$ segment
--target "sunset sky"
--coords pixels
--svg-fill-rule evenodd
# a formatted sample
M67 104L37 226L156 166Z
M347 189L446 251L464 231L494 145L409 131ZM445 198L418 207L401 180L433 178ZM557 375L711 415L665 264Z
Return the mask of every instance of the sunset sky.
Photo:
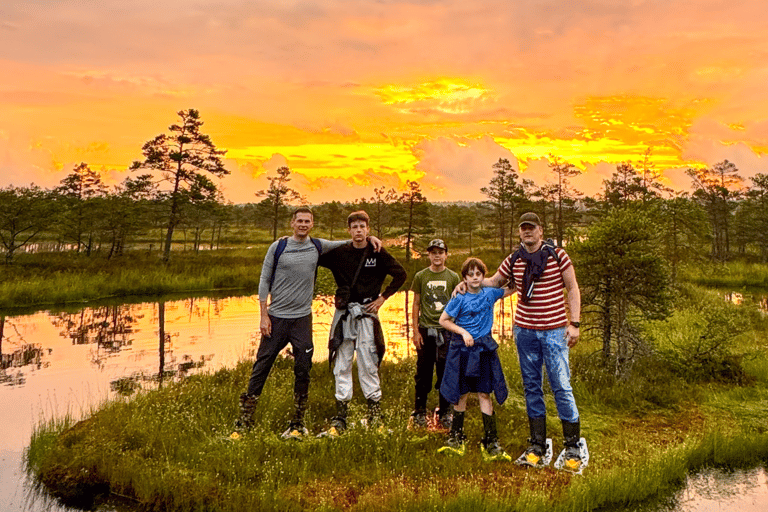
M573 183L582 192L595 195L620 161L640 162L647 147L669 186L688 189L685 168L731 160L746 178L768 171L768 39L765 1L652 0L540 1L518 0L289 1L5 0L0 7L0 186L34 184L52 188L78 163L86 162L113 184L123 180L145 141L166 130L181 109L198 108L215 145L227 151L227 166L233 173L220 182L228 201L252 203L274 169L287 164L295 174L292 184L312 202L370 197L375 186L402 188L406 179L419 179L429 200L480 200L498 158L507 158L539 186L550 180L546 157L551 153L585 170Z

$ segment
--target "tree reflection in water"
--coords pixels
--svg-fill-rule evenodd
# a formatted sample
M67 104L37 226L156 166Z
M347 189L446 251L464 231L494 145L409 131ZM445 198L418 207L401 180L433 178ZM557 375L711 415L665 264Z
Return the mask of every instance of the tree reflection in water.
M5 315L0 315L0 385L19 386L25 384L26 380L24 368L40 369L50 365L43 358L46 352L39 343L28 343L19 332L14 323L8 321ZM7 335L8 330L14 330L14 335Z
M176 336L166 330L166 301L159 301L157 305L158 360L158 368L157 373L136 372L128 376L123 376L110 382L110 388L119 394L126 396L143 387L144 384L157 384L159 388L168 380L181 379L187 376L190 370L204 367L206 363L213 358L213 354L201 356L196 360L189 355L182 355L180 361L174 356L172 345L172 338ZM189 311L189 320L194 316L200 318L211 311L205 312L195 304L195 298L185 301L185 305ZM213 309L218 314L218 304ZM209 308L214 301L208 301Z
M148 304L123 304L83 308L74 313L62 312L45 315L56 329L61 339L69 340L72 346L89 346L88 356L91 365L100 371L104 371L110 358L124 357L126 351L132 351L138 323L145 319ZM143 369L110 381L110 388L120 394L128 395L145 385L161 385L169 379L184 378L191 370L201 368L213 358L213 354L194 357L188 354L175 355L171 342L177 334L167 332L165 326L166 303L162 301L157 304L157 315L148 320L157 325L158 334L156 370ZM25 371L44 368L51 364L44 359L53 349L44 349L41 343L28 343L16 327L14 320L0 314L0 385L21 386L26 383ZM174 303L174 311L182 303L188 318L218 315L223 307L220 300L204 300L202 308L199 300L189 299ZM31 326L26 317L17 317L25 329ZM134 359L140 360L145 354L144 349L134 353Z
M55 361L55 371L84 371L81 362L106 378L111 390L120 394L130 394L143 387L161 386L207 366L210 361L216 366L254 359L260 342L258 297L190 298L177 301L161 301L152 303L105 305L83 308L76 311L42 312L27 316L0 317L0 350L2 365L0 380L7 385L23 385L31 370L46 367L49 361ZM409 314L404 293L400 292L389 299L379 313L388 344L386 359L397 362L412 356L411 339L412 327L405 320ZM333 297L317 297L313 304L313 326L316 362L327 358L327 341L334 310ZM504 333L509 323L510 303L497 312L495 335ZM53 350L54 346L58 357L49 357ZM19 332L28 336L26 341Z

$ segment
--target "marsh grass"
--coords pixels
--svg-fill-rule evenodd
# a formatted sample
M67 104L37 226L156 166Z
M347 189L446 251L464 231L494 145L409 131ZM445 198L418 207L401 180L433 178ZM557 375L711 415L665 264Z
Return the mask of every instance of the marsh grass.
M753 289L768 290L768 264L752 263L741 261L733 261L725 263L702 262L682 266L679 271L678 277L681 282L686 282L702 286L733 290Z
M109 259L104 253L98 252L88 256L71 252L20 253L11 265L0 265L0 309L30 308L98 300L107 298L137 296L158 296L167 294L212 292L226 290L247 293L257 292L262 263L272 239L263 230L243 229L232 234L237 240L236 248L195 251L173 250L169 264L162 264L160 252L138 249L128 250L124 255ZM403 263L408 273L408 285L412 280L413 274L430 264L426 255L406 263L403 247L391 246L386 249ZM331 273L319 268L316 290L318 294L332 295L336 288ZM493 272L504 256L495 250L482 250L473 254L482 257L489 266L489 272ZM468 255L468 250L459 248L449 255L448 267L457 270ZM319 230L314 236L328 236ZM338 234L343 238L346 232Z
M648 403L636 409L605 399L624 385L615 382L603 393L576 391L593 460L581 478L553 470L530 471L510 463L484 464L477 445L483 433L477 401L470 401L467 417L468 454L459 460L436 455L444 435L409 431L406 427L412 404L414 360L382 364L383 406L389 433L368 430L357 423L365 414L365 404L357 387L349 418L356 424L339 440L310 439L299 443L279 440L290 416L292 405L292 360L280 357L271 373L259 404L253 431L236 442L228 438L237 412L237 397L244 388L250 371L250 362L209 374L194 376L183 382L108 403L89 419L74 424L70 421L41 423L27 452L28 467L40 483L65 501L111 493L133 497L147 510L202 510L225 511L258 510L350 510L373 511L408 510L584 510L640 501L679 482L689 470L713 464L729 465L768 456L768 436L758 433L757 415L765 411L766 393L743 387L741 393L723 388L710 392L702 406L690 401L678 408L654 407ZM499 348L512 395L507 403L496 408L502 444L513 457L524 450L528 433L514 347L507 341ZM333 377L326 362L313 367L307 424L314 435L324 429L334 410ZM548 393L549 431L558 452L561 448L560 426ZM742 407L728 412L727 431L715 420L737 402ZM743 423L733 420L741 415L751 417ZM582 380L575 369L574 381Z
M134 252L123 257L110 260L98 255L90 257L69 253L21 254L14 265L0 265L0 308L6 309L68 303L138 295L155 296L173 293L229 290L254 291L258 289L259 276L265 249L253 250L227 250L180 253L174 255L168 264L164 265L157 254Z

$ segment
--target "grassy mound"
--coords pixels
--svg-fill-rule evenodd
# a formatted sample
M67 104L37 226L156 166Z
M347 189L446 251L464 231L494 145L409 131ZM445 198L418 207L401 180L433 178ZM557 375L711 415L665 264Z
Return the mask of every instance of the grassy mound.
M292 409L292 360L278 359L259 403L255 429L236 442L228 438L237 412L237 396L245 388L251 363L190 378L183 382L108 403L83 422L61 419L41 424L27 453L28 466L42 485L64 502L88 506L101 496L126 495L148 510L209 511L276 510L352 510L379 511L402 510L588 510L640 501L681 482L687 471L711 464L752 465L768 459L768 436L760 419L768 404L768 392L763 385L742 388L708 387L696 392L660 406L639 396L616 401L606 399L624 389L643 389L621 381L607 386L596 376L580 371L588 357L575 355L576 394L591 455L590 465L580 477L547 468L537 471L505 463L483 464L478 447L482 426L477 402L471 400L467 416L468 454L462 458L448 458L435 454L445 436L406 429L412 405L414 360L382 365L383 407L391 432L380 433L357 426L337 440L312 439L301 442L280 441ZM511 391L510 400L496 409L502 446L515 457L525 449L528 428L514 348L507 342L499 349ZM314 366L306 424L314 434L324 429L333 411L333 378L325 362ZM561 429L548 393L549 431L558 452L562 446ZM364 401L358 388L349 413L352 422L365 416ZM658 378L645 386L667 385Z

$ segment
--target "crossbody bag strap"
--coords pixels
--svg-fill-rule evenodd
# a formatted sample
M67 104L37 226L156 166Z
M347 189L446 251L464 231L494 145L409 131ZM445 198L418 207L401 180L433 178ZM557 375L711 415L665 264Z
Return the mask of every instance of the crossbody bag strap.
M351 296L352 290L356 283L367 256L369 253L369 245L367 245L363 253L361 260L359 264L352 280L349 287L350 293Z

